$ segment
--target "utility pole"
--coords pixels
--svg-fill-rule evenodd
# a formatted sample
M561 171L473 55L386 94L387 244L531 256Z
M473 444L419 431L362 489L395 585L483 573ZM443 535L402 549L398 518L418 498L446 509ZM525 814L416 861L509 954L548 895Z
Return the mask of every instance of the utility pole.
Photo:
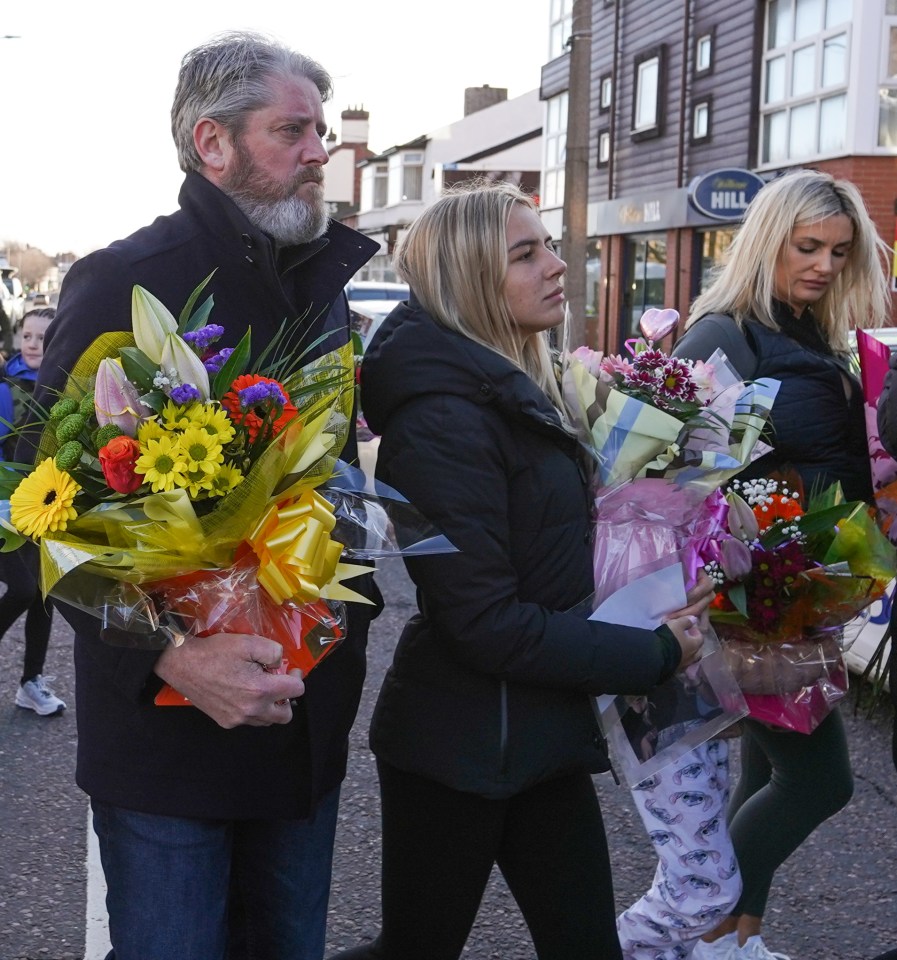
M562 237L560 254L567 264L565 283L569 315L567 346L572 349L585 343L587 210L588 196L590 112L592 0L573 0L572 29L568 44L570 48L570 70L569 79Z

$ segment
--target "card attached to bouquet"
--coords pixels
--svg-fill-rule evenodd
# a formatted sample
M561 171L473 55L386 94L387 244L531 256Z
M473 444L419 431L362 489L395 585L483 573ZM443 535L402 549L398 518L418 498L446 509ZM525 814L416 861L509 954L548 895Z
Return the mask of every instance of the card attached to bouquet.
M714 632L710 629L706 635L702 660L641 696L607 695L597 698L600 717L617 765L628 784L632 786L653 775L699 745L718 736L723 730L747 715L748 708ZM678 562L651 572L629 583L599 605L589 619L654 630L669 611L686 606L683 565Z

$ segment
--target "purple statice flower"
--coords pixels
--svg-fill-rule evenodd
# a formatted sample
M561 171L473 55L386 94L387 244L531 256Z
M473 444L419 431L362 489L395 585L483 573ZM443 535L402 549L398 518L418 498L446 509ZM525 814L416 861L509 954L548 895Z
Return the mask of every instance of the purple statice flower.
M182 339L193 347L197 352L201 353L207 349L209 345L220 338L224 332L224 327L216 324L208 324L196 330L188 332L183 335Z
M238 395L241 409L248 411L254 408L275 404L282 407L287 403L287 397L277 383L260 382L239 390Z
M211 373L218 373L224 365L233 352L233 348L226 347L215 353L203 359L203 363L206 369Z
M179 405L186 405L194 401L201 399L201 395L197 387L192 384L183 384L171 390L170 399L175 403Z

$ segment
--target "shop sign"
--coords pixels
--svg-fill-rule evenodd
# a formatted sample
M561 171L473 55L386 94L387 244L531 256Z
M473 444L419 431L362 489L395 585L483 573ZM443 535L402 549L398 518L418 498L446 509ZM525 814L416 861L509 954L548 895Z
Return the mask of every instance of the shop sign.
M717 170L696 178L689 187L689 199L693 207L705 216L720 220L741 220L750 202L756 194L766 184L763 179L749 170L734 168Z

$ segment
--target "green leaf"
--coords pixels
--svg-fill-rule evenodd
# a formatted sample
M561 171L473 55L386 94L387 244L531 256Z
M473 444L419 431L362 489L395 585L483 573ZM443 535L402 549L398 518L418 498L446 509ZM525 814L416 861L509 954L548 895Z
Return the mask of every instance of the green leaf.
M202 292L217 271L217 267L193 290L179 316L178 321L178 328L177 332L181 335L186 331L194 329L206 321L199 324L193 325L191 321L194 305ZM207 301L202 305L205 309L206 303L211 304L212 298L210 296ZM211 306L210 304L205 315L207 316Z
M740 616L746 618L748 617L746 589L744 583L739 583L731 587L728 593L728 597L738 612Z
M136 386L138 390L147 391L153 389L153 382L160 368L142 351L135 347L122 347L119 352L123 369L128 380Z

